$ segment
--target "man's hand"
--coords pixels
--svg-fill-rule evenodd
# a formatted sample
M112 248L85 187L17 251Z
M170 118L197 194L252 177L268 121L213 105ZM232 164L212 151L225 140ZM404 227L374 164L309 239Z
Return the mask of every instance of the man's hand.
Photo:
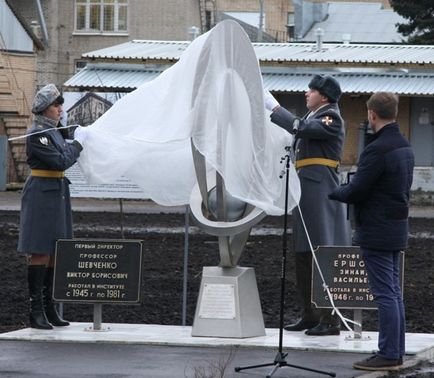
M274 97L268 90L264 89L264 96L265 108L270 111L273 111L281 105L279 103Z
M85 141L87 138L87 129L81 126L79 126L75 129L74 134L74 140L75 140L80 143L81 146L83 146Z

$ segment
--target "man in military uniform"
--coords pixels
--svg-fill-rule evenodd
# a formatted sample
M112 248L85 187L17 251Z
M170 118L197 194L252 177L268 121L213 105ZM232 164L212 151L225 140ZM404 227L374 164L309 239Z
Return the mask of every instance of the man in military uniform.
M52 299L53 270L56 239L72 237L72 218L69 188L69 182L63 172L75 163L81 152L86 135L86 130L80 127L75 131L72 143L67 142L58 128L62 110L63 98L54 84L49 84L36 93L32 106L32 111L35 115L31 128L27 131L26 146L27 162L31 170L31 175L27 178L23 191L21 206L18 253L28 255L28 281L30 300L30 327L41 329L51 329L55 326L66 326L70 324L61 318Z
M311 295L312 255L302 219L304 220L308 235L314 248L321 245L351 245L351 231L350 224L346 217L346 210L343 205L329 200L327 196L339 185L338 165L341 159L345 135L344 124L337 103L341 95L340 84L333 77L316 75L312 79L309 84L309 88L305 95L307 107L309 111L303 118L299 118L281 106L268 91L265 95L265 107L272 112L270 120L295 135L295 142L296 168L299 176L301 188L301 197L298 210L293 211L294 220L293 231L297 289L302 302L303 310L302 317L296 322L285 327L286 331L301 331L307 329L306 335L340 335L340 322L337 315L332 316L330 309L321 309L311 308Z

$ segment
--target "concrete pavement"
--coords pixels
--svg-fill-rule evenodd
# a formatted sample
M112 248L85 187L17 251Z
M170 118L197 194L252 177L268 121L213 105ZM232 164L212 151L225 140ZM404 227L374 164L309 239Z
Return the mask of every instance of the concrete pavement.
M278 349L255 349L223 347L210 348L198 347L179 347L152 345L141 345L125 343L117 344L45 342L1 341L0 376L4 378L153 378L205 378L224 377L215 372L225 367L224 378L255 378L264 377L272 370L272 366L235 372L233 368L273 362ZM343 378L367 376L363 372L352 369L350 362L364 358L362 354L349 355L341 353L318 352L314 354L302 351L287 351L288 355L286 360L288 364L336 373L337 377ZM327 377L327 375L290 367L286 367L278 370L273 377L279 378L286 377L309 378Z
M265 336L240 339L233 338L191 337L191 327L140 324L103 324L100 331L91 331L93 323L73 323L68 327L55 327L53 331L26 329L0 334L1 355L0 360L0 377L147 377L151 378L222 377L218 375L195 375L199 371L210 373L218 367L228 364L224 378L243 377L262 377L270 373L279 345L279 329L267 329ZM335 373L337 377L356 377L371 378L378 377L377 373L368 373L352 369L352 364L356 361L363 359L376 350L378 333L374 332L364 332L361 340L355 340L350 332L344 331L338 336L313 337L307 336L302 332L285 332L282 339L282 351L287 354L286 363L303 368L287 367L278 369L274 377L317 377L323 374L312 370ZM407 351L405 367L414 366L420 359L434 360L434 334L406 334ZM235 372L233 368L250 366L269 363L269 366Z

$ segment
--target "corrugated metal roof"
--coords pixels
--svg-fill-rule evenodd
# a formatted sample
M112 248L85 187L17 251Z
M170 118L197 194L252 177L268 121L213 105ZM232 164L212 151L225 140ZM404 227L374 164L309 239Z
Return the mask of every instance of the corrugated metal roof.
M417 96L434 95L434 75L425 74L375 73L340 73L333 75L339 82L344 93L357 94L370 94L379 91L388 91L393 92L399 95L410 95ZM264 86L271 91L282 92L304 92L308 88L308 84L312 77L312 73L298 74L283 74L265 73L263 76Z
M324 44L322 51L316 51L316 44L256 44L255 47L256 54L261 62L283 62L336 64L345 63L355 65L375 64L398 65L415 65L434 64L434 46L406 45L386 45L340 44Z
M390 91L402 95L434 95L434 74L378 73L373 72L367 73L351 72L349 73L334 73L333 76L338 79L344 93L361 94L367 94L379 91ZM86 67L67 81L64 85L64 89L69 91L78 90L91 90L111 92L127 92L136 88L145 82L153 79L159 75L162 71L139 69L117 68L113 63L113 67L98 67L98 65ZM292 93L305 91L312 76L312 72L298 73L263 73L264 86L271 91Z
M155 78L163 71L159 70L148 70L133 68L128 69L124 67L118 68L116 66L110 67L103 67L87 66L71 78L64 84L64 88L70 91L73 90L86 90L103 89L104 91L123 92L128 92L135 89L142 84Z
M134 60L178 60L184 50L186 49L190 42L184 41L165 41L143 40L132 40L132 41L87 53L82 55L83 58L94 59L111 59Z
M320 27L324 32L323 41L334 42L339 42L343 40L343 34L349 34L352 42L361 43L400 43L404 38L397 30L396 23L406 23L406 20L392 9L383 9L382 3L359 3L355 2L349 3L337 3L329 2L328 6L326 19L313 25L310 30L301 40L304 41L316 41L315 30Z
M256 54L262 65L273 62L284 63L328 64L333 65L339 64L362 65L368 64L395 65L434 65L434 45L388 45L344 44L323 44L322 51L317 51L315 43L253 43ZM178 60L182 53L186 49L190 42L180 41L160 41L134 40L119 45L83 54L83 58L99 60L150 61L155 60L159 61L164 60L171 62Z

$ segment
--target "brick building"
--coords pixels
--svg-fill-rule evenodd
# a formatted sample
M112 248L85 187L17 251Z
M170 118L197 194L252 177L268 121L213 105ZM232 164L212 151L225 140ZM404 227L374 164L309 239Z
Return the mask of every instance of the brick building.
M45 45L45 49L39 52L36 80L38 88L50 82L60 86L72 75L85 64L81 58L82 53L115 45L136 39L185 41L191 39L193 34L206 32L220 20L222 11L241 20L259 20L259 0L182 0L182 7L178 1L140 0L22 0L13 2L13 6L34 29ZM276 42L288 42L288 25L294 24L294 12L300 3L316 6L327 3L327 0L263 0L264 23L264 32L275 38ZM387 0L358 0L358 3L381 3L385 8L390 7Z
M43 45L35 35L21 15L11 7L11 1L0 0L0 136L5 140L24 134L26 130L30 125L32 116L30 109L35 91L37 58L37 53L43 51ZM5 170L1 172L2 177L6 172L6 183L14 183L23 181L27 175L28 169L25 160L25 139L10 141L4 145L6 152ZM4 164L0 160L0 166Z
M153 0L22 0L12 3L16 13L22 16L44 43L44 49L39 50L36 70L29 69L33 78L18 75L20 80L35 81L38 88L51 81L61 87L72 76L95 58L85 52L124 45L128 51L115 57L104 56L104 64L111 64L116 61L128 63L130 69L128 77L135 78L131 87L120 85L112 87L113 92L129 92L143 80L143 71L148 80L158 75L161 70L174 63L187 42L198 33L206 31L215 24L222 13L254 24L260 15L260 0L186 0L182 2ZM401 123L408 136L424 147L419 150L420 164L433 166L431 128L425 125L430 125L432 108L430 90L427 94L416 92L405 93L401 101L401 117L407 113ZM296 11L302 5L308 9L329 9L327 0L263 0L264 32L285 43L296 28ZM358 128L364 117L364 102L370 90L366 88L365 92L351 92L342 99L342 109L351 127L348 132L348 147L345 152L344 161L351 164L357 160ZM353 69L342 62L335 62L329 57L328 63L315 66L307 59L290 65L261 63L265 80L285 81L289 77L293 80L300 70L310 73L320 70L336 70L345 81L345 68ZM380 68L381 72L391 71L392 75L398 71L402 79L409 68L414 74L405 80L415 80L415 71L420 67L417 62L399 68L392 63L379 67L370 60L355 68L366 65L367 69L360 74L363 82L378 80L378 76L369 76L367 70ZM298 112L303 111L303 94L306 78L305 74L303 87L296 89L292 87L270 87L288 107L296 107ZM145 57L132 58L127 55L130 44L137 40L137 45L150 40L171 42L154 44L155 53L146 51ZM111 68L101 70L99 65L96 81L101 81L93 86L69 85L69 90L93 87L96 92L105 85L102 81ZM335 0L333 4L346 3L377 3L383 10L391 9L388 0ZM419 121L419 113L428 114L429 121L412 132L409 128L410 122ZM27 98L32 98L34 90L24 88ZM113 72L120 77L124 71L117 66ZM421 77L427 72L425 64ZM172 48L178 49L175 54L171 54ZM24 157L16 156L17 161ZM400 78L395 74L393 80Z
M77 124L82 126L86 126L91 124L94 122L112 106L112 103L106 99L92 92L88 92L81 97L73 106L66 110L68 115L68 125Z
M84 52L111 46L136 39L177 40L189 40L188 28L192 26L201 27L199 2L195 0L183 0L181 6L175 1L145 0L117 0L113 1L101 0L22 0L14 2L14 6L28 22L33 24L47 48L38 55L38 66L36 79L39 87L51 82L61 87L64 82L79 69L83 66L81 56ZM41 12L38 12L37 2L41 5Z

